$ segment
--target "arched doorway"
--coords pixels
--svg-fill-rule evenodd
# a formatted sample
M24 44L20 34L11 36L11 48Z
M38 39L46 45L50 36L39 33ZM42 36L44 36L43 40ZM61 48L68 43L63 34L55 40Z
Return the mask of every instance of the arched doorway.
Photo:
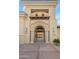
M37 26L35 30L35 40L33 40L37 43L44 43L45 41L45 29L41 26Z

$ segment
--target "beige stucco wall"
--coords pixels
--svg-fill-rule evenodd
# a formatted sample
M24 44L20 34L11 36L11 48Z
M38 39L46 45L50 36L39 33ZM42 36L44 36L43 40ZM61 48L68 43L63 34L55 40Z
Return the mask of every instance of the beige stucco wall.
M22 44L27 43L26 37L27 38L26 26L26 22L25 22L27 18L25 13L23 11L21 14L20 12L19 19L19 40L20 44Z

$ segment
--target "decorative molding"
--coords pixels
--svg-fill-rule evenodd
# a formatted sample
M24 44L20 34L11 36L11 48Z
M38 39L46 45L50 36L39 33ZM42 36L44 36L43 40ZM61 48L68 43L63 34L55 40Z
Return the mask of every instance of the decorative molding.
M31 13L38 12L44 12L49 13L49 10L47 9L31 9Z

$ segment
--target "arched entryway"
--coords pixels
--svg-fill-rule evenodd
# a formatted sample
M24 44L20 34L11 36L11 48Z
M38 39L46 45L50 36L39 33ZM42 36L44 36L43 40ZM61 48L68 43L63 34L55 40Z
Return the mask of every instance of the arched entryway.
M39 43L41 43L45 42L45 29L41 26L37 26L35 30L35 38L34 42Z

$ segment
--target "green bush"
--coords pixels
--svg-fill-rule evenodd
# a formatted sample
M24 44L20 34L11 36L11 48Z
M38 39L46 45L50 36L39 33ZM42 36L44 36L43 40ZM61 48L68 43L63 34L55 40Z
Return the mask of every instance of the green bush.
M60 43L60 40L58 39L54 39L54 41L52 42L56 43Z
M60 45L60 40L58 39L54 39L53 41L55 45Z

